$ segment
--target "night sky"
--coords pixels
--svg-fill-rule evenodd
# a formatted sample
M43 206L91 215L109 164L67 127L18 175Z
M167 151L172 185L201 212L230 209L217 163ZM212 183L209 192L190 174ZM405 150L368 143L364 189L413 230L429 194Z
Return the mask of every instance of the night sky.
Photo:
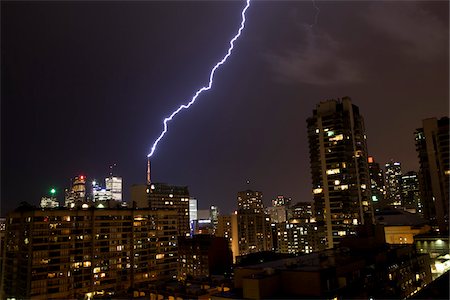
M230 59L216 75L212 90L203 94L191 109L178 116L152 159L152 181L188 186L192 195L198 199L200 209L216 203L224 214L236 208L236 192L248 188L263 191L265 205L278 193L292 197L294 202L312 200L306 121L321 100L350 96L365 118L369 152L380 164L392 159L400 161L405 172L419 169L413 134L424 118L446 116L449 110L448 2L365 1L357 2L315 0L320 12L314 25L316 12L312 1L256 1L248 10L246 27ZM1 8L1 93L1 216L25 201L36 205L52 186L57 188L62 203L64 188L69 186L71 177L80 174L103 181L109 172L109 165L116 162L115 174L123 176L125 200L129 198L129 185L145 182L146 156L162 128L162 120L181 104L189 101L195 91L207 83L211 67L225 54L229 41L238 28L244 1L86 2L1 2Z

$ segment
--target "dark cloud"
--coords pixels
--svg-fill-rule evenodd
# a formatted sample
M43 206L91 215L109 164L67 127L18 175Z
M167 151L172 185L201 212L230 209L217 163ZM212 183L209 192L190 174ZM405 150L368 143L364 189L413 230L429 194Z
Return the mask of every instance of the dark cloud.
M415 58L427 61L439 57L445 50L448 43L448 28L441 19L424 8L420 2L395 2L376 2L371 4L365 17L370 26L371 26L396 43L399 50L400 51Z
M328 85L357 82L362 80L362 75L358 65L354 60L345 56L345 48L334 38L324 32L314 30L310 25L304 25L298 35L301 39L296 49L288 49L278 53L272 53L265 56L275 73L277 80L295 83L303 83L315 85Z

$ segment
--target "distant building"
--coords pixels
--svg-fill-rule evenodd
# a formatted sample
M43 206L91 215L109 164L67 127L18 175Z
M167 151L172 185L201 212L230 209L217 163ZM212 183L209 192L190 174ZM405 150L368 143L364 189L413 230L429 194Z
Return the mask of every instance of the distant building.
M440 119L432 118L423 120L423 127L416 130L415 134L416 148L419 158L420 169L419 170L419 178L424 217L438 225L441 232L448 232L449 194L449 178L450 174L449 155L449 117L444 117Z
M177 211L178 219L178 236L190 236L189 206L189 201L190 197L189 192L187 186L178 186L170 185L163 183L151 183L149 189L149 203L149 207L155 209L172 209Z
M218 215L218 223L217 228L215 232L215 236L219 237L223 237L227 239L229 244L230 250L231 248L233 258L233 262L236 262L236 258L239 254L239 245L238 230L237 219L238 221L237 213L229 215Z
M223 275L231 272L232 260L232 254L226 238L222 237L216 237L209 235L195 235L192 237L180 237L178 241L179 265L179 273L178 278L181 280L186 280L187 278L208 277L215 275Z
M402 206L402 189L401 180L402 176L401 163L399 162L392 161L385 164L385 176L387 196L387 204L396 207Z
M383 170L380 167L379 163L376 163L373 157L369 156L368 161L369 172L371 185L372 202L375 209L379 209L385 205L386 191L384 180Z
M401 190L402 194L402 207L408 211L412 213L416 213L423 216L423 207L420 196L419 181L418 177L417 172L411 171L403 175L401 180L402 184Z
M65 190L65 207L70 208L80 207L82 204L86 202L86 176L82 175L80 175L73 178L72 183L70 188Z
M323 237L323 232L320 232L319 224L315 220L313 216L313 206L311 202L299 202L289 208L287 215L288 219L283 222L272 223L273 249L279 253L287 253L292 254L309 253L321 250L325 247L320 247L320 238Z
M288 198L281 195L280 195L273 199L272 200L272 207L268 207L266 210L270 217L272 223L277 223L286 222L288 218L288 210L291 202L291 198Z
M55 208L59 207L59 203L56 197L45 197L45 196L41 198L40 205L41 208Z
M327 244L330 249L338 243L341 238L356 234L356 226L367 223L371 224L373 220L373 214L368 163L368 156L364 121L358 107L352 104L350 98L346 97L341 100L328 100L318 104L311 117L307 119L311 172L313 185L312 190L317 221L325 223Z
M120 177L114 176L110 176L105 179L106 186L106 190L110 193L110 199L117 202L121 203L122 201L122 178Z
M258 191L246 190L247 191L238 192L237 197L238 202L237 221L239 255L244 255L257 252L272 250L272 238L270 226L270 218L264 211L262 200L262 193Z
M7 217L5 258L5 266L2 276L5 298L15 298L28 299L37 298L56 299L105 297L112 298L131 298L134 290L141 295L149 294L148 287L151 282L176 278L177 270L177 216L175 211L143 209L139 210L127 209L69 209L47 210L34 209L11 212Z

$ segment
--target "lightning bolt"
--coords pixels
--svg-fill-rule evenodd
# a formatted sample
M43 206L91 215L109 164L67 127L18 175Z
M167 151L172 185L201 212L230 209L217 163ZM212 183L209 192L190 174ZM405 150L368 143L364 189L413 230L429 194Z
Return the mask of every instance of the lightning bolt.
M163 122L163 129L159 137L155 140L147 157L150 158L154 153L158 144L167 132L168 130L168 123L180 112L184 109L188 109L192 104L194 104L198 97L202 92L210 90L212 87L214 76L219 67L225 63L231 54L234 47L234 42L240 37L241 33L245 26L245 22L246 20L245 16L246 12L250 5L250 0L246 0L246 5L243 9L241 13L242 19L241 24L235 36L231 39L229 43L230 45L226 54L212 69L210 73L208 85L201 88L197 91L189 102L180 106L174 111L170 115L170 116L165 118Z

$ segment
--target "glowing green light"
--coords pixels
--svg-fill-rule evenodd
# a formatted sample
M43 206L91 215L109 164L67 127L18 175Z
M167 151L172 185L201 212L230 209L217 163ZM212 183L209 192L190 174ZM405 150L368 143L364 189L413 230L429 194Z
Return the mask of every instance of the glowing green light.
M53 187L50 191L50 192L53 196L56 192L56 191Z

